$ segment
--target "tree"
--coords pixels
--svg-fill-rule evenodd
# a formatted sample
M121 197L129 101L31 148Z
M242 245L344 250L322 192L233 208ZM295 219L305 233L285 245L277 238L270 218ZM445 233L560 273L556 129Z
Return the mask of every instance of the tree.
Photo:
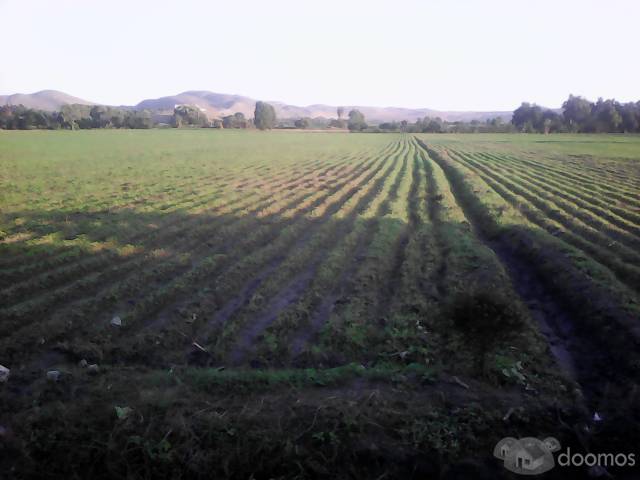
M441 133L443 129L443 127L442 123L439 118L435 118L437 119L430 120L428 124L427 124L425 128L425 132L437 133Z
M337 110L338 120L341 120L344 113L344 107L338 107Z
M512 123L516 126L519 131L530 132L542 132L544 129L544 114L542 108L534 104L530 104L527 102L523 102L520 107L514 111L512 118Z
M589 124L592 110L593 104L587 100L579 96L570 95L568 99L562 104L563 112L563 116L570 131L575 132L583 131Z
M519 130L523 129L525 124L528 120L530 108L530 104L527 102L522 102L522 104L513 112L511 121Z
M560 132L565 131L562 117L557 113L551 110L545 110L542 115L542 133L547 134L556 132Z
M241 128L243 129L248 127L248 122L243 113L237 112L232 115L227 116L223 117L222 122L222 127L226 129L229 128Z
M126 117L125 121L125 125L127 128L138 129L148 129L153 127L153 120L151 112L148 110L142 110L140 111L134 111L129 113Z
M8 105L0 106L0 128L13 130L16 129L24 130L37 129L57 129L61 128L60 116L59 113L27 108L21 105Z
M350 131L361 131L367 128L368 126L365 121L364 115L359 111L354 109L349 112L349 116L348 127Z
M618 104L613 100L604 100L600 97L593 108L592 114L594 122L595 132L618 132L621 124L622 124L622 118L618 109Z
M303 129L309 128L310 124L310 120L307 118L303 118L295 121L294 124L296 128Z
M92 128L105 128L111 124L110 120L107 113L107 108L103 106L97 105L92 107L90 111L90 115L92 122Z
M398 125L395 121L393 122L387 122L380 124L378 128L382 130L391 131L397 131L398 129Z
M75 129L80 128L88 128L87 123L91 124L90 117L91 106L76 104L71 104L69 105L62 105L60 113L63 120L63 128ZM86 121L88 117L90 121Z
M275 110L272 105L262 101L258 101L255 108L254 119L255 125L258 129L262 130L271 129L275 126L276 122L276 115Z
M126 115L124 111L120 109L112 109L109 114L110 120L111 125L115 128L123 128L125 125Z
M175 127L180 127L184 125L196 126L203 127L208 125L208 118L198 107L189 105L177 105L174 109L173 121L172 122Z
M635 132L640 130L640 102L635 104L631 102L621 105L620 113L622 120L622 129L624 133L631 132Z
M440 117L432 118L428 117L424 117L421 121L416 123L416 128L419 132L428 133L438 133L442 132L445 128L444 123Z

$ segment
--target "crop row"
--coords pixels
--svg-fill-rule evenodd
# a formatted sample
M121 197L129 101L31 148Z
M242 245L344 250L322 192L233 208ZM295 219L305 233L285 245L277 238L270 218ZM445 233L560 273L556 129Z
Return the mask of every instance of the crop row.
M88 221L97 220L101 223L97 229L94 222L84 226L97 241L85 241L83 235L76 241L64 241L62 251L52 247L50 239L56 241L50 236L30 239L28 244L19 246L31 253L34 247L42 243L41 250L32 262L28 262L29 254L20 256L15 252L10 257L12 261L3 266L20 265L16 270L3 270L3 278L14 281L14 274L51 270L52 265L61 265L67 260L72 260L88 248L101 248L107 250L116 250L118 245L128 245L143 242L154 231L178 227L175 216L184 217L186 221L190 215L215 212L215 208L222 202L221 206L230 205L239 200L250 200L250 196L256 194L260 188L278 189L292 179L296 180L305 177L297 174L285 175L280 172L266 177L254 176L252 181L247 183L247 187L256 188L252 193L229 191L227 184L218 182L209 178L202 181L183 197L173 198L171 202L163 204L161 209L156 206L152 208L151 213L144 213L144 210L121 208L111 208L105 211L92 212L88 217ZM57 213L58 220L47 215L34 221L41 223L51 224L63 228L69 219L67 214ZM350 158L346 157L327 168L334 168L339 165L348 165ZM310 171L316 171L322 166L312 161ZM78 230L82 231L83 224L74 223ZM227 182L234 178L232 174L227 174ZM47 260L51 264L41 264L43 259ZM107 237L107 241L100 242L102 237ZM151 223L153 228L148 228ZM117 237L111 237L117 233Z
M640 209L640 202L637 194L626 194L622 191L606 184L601 180L588 180L569 172L556 170L550 166L521 157L516 157L509 155L500 155L489 152L475 152L476 156L490 161L505 162L520 168L524 172L534 177L558 186L563 190L571 194L575 198L582 200L602 209L608 210L630 223L640 226L640 215L635 214L634 210Z
M363 263L367 259L380 227L380 219L379 214L388 209L392 199L397 198L401 185L406 184L410 176L407 171L410 167L410 151L412 147L409 143L401 153L402 159L391 174L380 180L378 185L372 185L372 194L360 199L353 210L343 210L336 215L340 218L347 218L347 222L344 226L345 235L328 247L315 268L313 277L305 291L285 307L272 314L272 321L264 333L264 337L256 346L256 352L260 358L265 358L282 362L289 356L297 356L304 350L308 350L310 343L330 319L337 302L345 297L345 291L354 280ZM350 291L349 298L354 297Z
M274 216L278 211L277 206L282 204L279 200L291 196L296 197L288 203L295 205L302 197L312 195L309 191L301 190L297 192L278 191L273 194L249 195L238 202L229 202L211 207L204 212L191 212L180 217L171 224L163 229L153 229L153 233L149 233L150 238L144 246L145 250L149 251L159 248L171 248L172 242L181 237L186 230L197 234L199 230L204 232L211 227L224 228L226 224L237 222L243 214L247 216L264 211L271 207L270 211ZM14 303L28 295L35 289L42 289L54 284L58 284L68 278L79 280L83 272L95 273L102 267L111 267L126 260L125 256L119 255L117 251L106 251L67 266L63 263L60 267L53 269L51 263L39 264L21 270L22 276L28 276L29 280L22 283L17 283L18 275L6 275L15 283L12 287L0 293L0 298L11 298ZM186 244L180 243L178 251L186 251ZM35 277L29 277L30 272L45 272ZM304 181L306 174L297 179L298 183ZM206 213L207 222L203 222L203 217ZM211 242L207 241L207 246L212 247ZM276 176L275 181L280 181ZM207 217L212 214L216 216Z
M519 208L530 221L542 227L550 233L580 249L616 274L620 280L635 289L640 289L640 271L635 267L637 255L634 251L615 241L584 221L578 208L565 204L561 200L546 193L541 189L524 181L511 179L497 168L490 168L462 154L455 156L456 160L462 163L480 175L491 186L508 201Z
M188 287L189 281L196 280L215 268L219 261L213 261L213 257L219 259L220 255L217 251L214 255L204 257L196 267L187 262L182 266L182 273L176 277L166 285L157 289L158 283L162 283L163 275L148 276L157 280L149 284L149 278L145 278L148 272L158 271L158 266L151 262L152 268L143 268L136 270L142 273L137 275L133 273L124 279L120 276L115 276L114 280L119 282L115 286L101 289L93 298L84 299L70 305L65 309L69 312L75 312L75 317L90 315L110 304L113 305L124 292L139 291L143 296L137 303L134 316L141 316L141 312L156 306L156 299L161 294L144 295L144 291L150 288L163 294L165 299L170 299L169 291L183 290ZM362 176L371 166L369 161L363 165L357 164L351 168L357 172L353 175ZM51 321L44 322L48 324L52 322L64 327L62 320L65 311L58 313ZM228 231L221 235L220 240L228 243L234 237L228 237ZM253 240L260 239L260 233L247 238L248 245ZM342 185L338 185L328 191L325 195L330 195L333 190L339 190ZM279 225L275 224L271 226L274 232L279 232ZM245 217L245 223L251 226L250 217ZM170 261L162 261L160 265L168 265ZM350 184L348 176L343 184ZM136 279L142 277L142 282L137 282ZM311 203L307 208L311 208L315 205ZM236 247L240 245L228 245ZM62 331L68 330L62 327ZM243 237L239 235L239 239ZM185 251L189 251L188 247Z

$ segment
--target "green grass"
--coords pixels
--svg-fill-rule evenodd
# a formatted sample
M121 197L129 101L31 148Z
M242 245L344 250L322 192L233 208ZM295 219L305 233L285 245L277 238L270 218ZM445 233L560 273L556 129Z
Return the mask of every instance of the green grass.
M0 466L15 466L29 477L32 458L55 479L90 472L96 477L175 478L180 471L217 477L408 476L418 465L431 464L431 477L469 456L483 461L501 435L556 435L558 414L577 424L584 420L582 410L606 403L604 415L613 419L635 414L624 402L640 363L633 353L640 302L637 269L640 223L640 137L615 135L422 135L183 130L0 132L0 363L12 369L10 381L0 386L0 423L13 433ZM563 301L567 315L603 339L594 349L619 370L616 397L568 375L555 361L537 319L537 309ZM475 298L497 298L517 321L517 328L481 346L449 314L462 301L484 314ZM55 368L63 372L60 383L46 383L45 371ZM90 376L77 362L99 363L101 373ZM549 296L531 287L534 277L548 286ZM592 440L610 446L618 440L606 436ZM517 413L511 423L501 419L510 408ZM109 324L116 314L124 321L119 329ZM589 360L579 348L577 360ZM594 377L607 376L596 366Z
M429 142L435 144L467 145L488 150L496 149L504 151L531 152L537 155L550 155L558 157L567 156L577 156L596 157L602 159L610 159L629 160L637 167L640 160L638 153L640 146L640 135L604 134L556 134L552 135L526 134L476 134L472 135L460 134L422 135Z

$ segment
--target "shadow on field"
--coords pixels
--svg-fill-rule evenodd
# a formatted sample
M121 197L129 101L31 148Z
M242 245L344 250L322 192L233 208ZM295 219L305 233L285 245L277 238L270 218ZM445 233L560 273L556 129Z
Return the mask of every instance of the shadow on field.
M235 300L244 285L258 277L254 290L276 273L292 250L306 248L320 228L339 231L343 222L327 218L259 216L245 211L226 214L188 214L180 211L150 213L125 210L113 212L19 212L3 218L3 224L15 224L14 228L4 230L4 240L0 247L0 344L5 346L3 361L13 363L25 362L49 351L55 344L58 351L70 346L71 361L82 355L89 355L88 360L105 360L104 347L109 344L126 343L131 335L149 330L154 332L177 323L189 337L206 326L219 310ZM122 321L122 328L113 328L110 323L116 315ZM121 352L134 361L135 352ZM262 269L269 269L269 275L259 275ZM237 309L252 298L243 298ZM76 339L79 351L73 352L73 344Z
M325 385L335 394L335 400L327 401L328 389L320 389L311 368L301 390L291 388L299 373L283 373L281 383L274 383L270 373L246 374L241 370L221 384L216 383L217 369L186 369L171 364L185 364L185 348L220 315L229 323L246 304L257 301L258 286L274 277L289 254L307 248L321 227L335 233L297 262L290 276L316 268L326 255L323 249L345 234L346 221L262 218L251 215L189 215L179 212L156 214L126 211L118 212L21 212L10 221L19 225L5 232L12 241L1 246L0 363L11 367L11 379L0 387L0 468L21 478L37 478L45 470L50 478L250 478L291 477L295 475L373 478L390 471L403 478L439 477L446 467L436 444L440 441L437 424L444 413L433 419L434 403L418 397L389 423L397 401L405 402L416 394L399 395L384 387L330 371ZM82 359L99 365L100 371L93 375L76 364ZM47 383L43 372L55 368L61 372L61 380ZM289 243L276 243L294 224L298 226ZM417 417L416 433L423 438L411 446L413 422ZM162 334L167 327L182 331L187 337ZM454 420L451 427L467 431L463 420ZM109 324L117 314L123 324L119 327ZM50 235L46 242L34 243L34 239ZM297 298L284 295L279 298L291 302ZM397 434L408 438L398 443Z
M466 295L459 287L485 284L498 291L508 288L496 273L495 265L475 265L460 272L449 270L438 252L428 251L411 272L420 297L427 301L408 303L400 297L407 242L392 242L385 238L406 229L405 222L384 216L370 223L351 218L258 216L244 212L229 214L144 213L126 210L114 212L19 212L3 222L20 224L7 232L7 238L25 238L1 245L0 276L0 345L5 363L38 371L85 359L90 362L163 368L187 363L202 366L336 367L350 362L375 363L388 346L386 342L392 316L424 317L424 323L433 329L445 328L438 305L450 304ZM353 304L360 310L353 327L337 323L333 328L330 350L309 354L324 326L336 310L352 312ZM406 350L420 344L420 332L408 324ZM449 350L450 364L461 368L464 354ZM403 356L403 363L424 361L413 353ZM267 336L276 336L279 344L267 350ZM360 235L347 241L347 235L360 226ZM341 261L329 256L343 248ZM483 257L471 254L469 262L479 262ZM380 251L380 244L389 246L389 251ZM116 316L121 326L110 325Z
M513 430L530 435L555 433L566 444L606 451L638 439L629 429L640 424L637 409L620 409L619 397L600 411L610 415L594 435L561 430L569 425L594 427L577 411L559 421L546 395L485 386L474 378L470 392L462 394L428 378L399 379L401 375L342 379L328 391L313 373L302 387L287 378L275 387L271 377L249 380L243 390L221 380L217 369L183 369L195 338L208 356L210 344L232 353L239 342L264 343L264 330L288 307L302 298L331 251L353 229L350 219L262 216L241 211L224 215L125 211L110 212L19 212L3 218L5 238L0 248L0 361L12 369L10 382L0 385L0 424L3 428L0 466L18 464L33 479L45 467L55 479L91 472L96 479L114 474L144 478L174 478L183 470L197 478L266 476L373 477L434 478L501 478L502 468L488 457L493 443ZM568 290L573 297L589 290L546 285L529 273L532 265L557 271L532 253L530 230L515 230L487 243L510 273L515 288L534 316L567 315L571 334L586 339L585 328L607 330L594 314L576 323L576 310L555 309ZM360 286L350 283L366 266L379 263L385 254L367 255L373 230L364 229L364 237L352 246L356 253L348 258L307 316L290 324L293 338L310 325L317 333L335 305L371 288L388 301L397 293L400 279L367 277ZM578 372L578 382L607 381L622 364L618 353L629 345L626 336L613 332L595 352L566 336L562 325L548 321L575 361L586 362ZM445 283L436 288L430 276L419 286L431 302L457 303ZM501 419L513 400L527 407L510 423ZM93 377L76 364L82 359L106 367ZM617 380L636 394L627 361ZM490 302L470 302L470 316L474 316L496 306ZM61 370L63 381L47 383L42 374L51 367ZM377 231L398 230L398 219L381 218ZM484 283L486 271L480 264L467 284ZM609 394L594 388L598 401L606 402ZM508 238L517 248L501 251ZM237 317L244 322L225 332ZM461 225L443 225L439 228L459 230ZM111 325L118 316L121 326Z
M238 340L244 349L264 340L263 334L283 311L303 298L308 288L319 288L314 301L305 305L302 317L288 316L278 334L294 343L297 353L303 350L301 342L312 342L337 305L348 302L353 295L366 297L371 289L379 291L371 297L385 299L379 310L389 309L400 283L399 268L405 260L403 250L396 253L397 278L377 278L375 270L367 277L367 266L384 259L385 251L368 255L375 231L366 227L344 262L337 265L334 282L314 285L318 269L329 260L329 252L338 247L355 224L348 219L264 216L243 212L227 215L124 211L110 212L19 212L3 218L3 225L13 224L0 247L0 343L4 351L3 361L14 364L35 361L37 366L59 359L52 351L68 354L73 362L82 358L113 363L143 363L160 366L187 361L184 346L195 339L205 347L215 338L226 335L224 343L215 346L239 355L233 341ZM507 270L517 292L547 338L560 365L596 397L606 396L601 379L632 378L635 357L629 356L629 349L635 350L625 328L613 327L622 323L635 327L614 300L595 288L558 252L555 240L520 226L483 241L493 250ZM452 301L452 292L443 279L432 276L418 279L423 296L443 305ZM466 286L495 283L497 276L488 268L469 268ZM170 345L156 345L158 332L166 328L177 330L182 337ZM374 229L380 231L398 231L398 220L382 217ZM242 325L226 330L238 314L253 319L248 330ZM477 226L489 220L467 208ZM437 277L455 276L444 263ZM122 329L110 326L113 317L120 317ZM212 351L219 365L225 358ZM593 332L598 332L599 343L595 345ZM363 360L359 358L343 358L344 362ZM375 329L366 335L377 336ZM498 283L490 288L503 289Z

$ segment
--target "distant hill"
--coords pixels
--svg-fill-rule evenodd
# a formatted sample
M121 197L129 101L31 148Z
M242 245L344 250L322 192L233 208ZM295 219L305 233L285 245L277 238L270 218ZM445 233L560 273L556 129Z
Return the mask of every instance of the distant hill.
M173 111L175 104L182 104L195 105L204 109L209 117L220 117L238 112L242 112L246 117L252 117L254 110L256 101L248 97L236 95L214 93L206 91L187 91L176 95L144 100L139 103L134 107L137 109L146 109L164 111Z
M187 91L177 95L145 100L137 104L135 108L145 108L155 110L168 111L173 109L176 104L188 104L195 105L203 109L209 117L220 117L240 112L249 117L253 116L256 100L249 97L237 95L222 94L206 91ZM488 118L500 117L507 121L511 119L512 111L473 112L467 111L441 111L424 108L416 109L393 107L372 107L366 106L344 105L345 115L353 108L360 110L371 123L406 120L413 123L418 118L438 116L445 120L454 121L486 120ZM337 106L318 104L306 106L296 106L277 101L268 101L275 107L278 118L322 117L332 118L337 116L336 112Z
M217 93L206 91L186 91L176 95L144 100L134 106L119 106L123 108L148 109L158 111L158 113L172 113L175 104L184 104L195 105L203 109L210 118L218 118L241 111L247 117L253 117L256 100L245 96ZM368 122L375 123L406 120L413 123L417 118L430 117L440 117L444 120L455 121L485 120L489 118L500 117L507 121L511 119L512 111L473 112L469 111L441 111L425 108L414 109L397 107L380 107L344 105L345 115L353 108L360 110L365 116ZM94 103L54 90L44 90L31 94L0 95L0 105L16 105L21 104L27 107L51 111L57 110L64 104L78 104L93 105ZM306 106L296 106L277 101L269 101L274 107L279 118L323 117L335 119L337 106L318 104Z
M24 105L25 107L49 111L54 111L59 109L62 105L69 104L77 104L92 105L96 103L78 98L56 90L43 90L38 92L30 94L26 94L0 95L0 105Z

